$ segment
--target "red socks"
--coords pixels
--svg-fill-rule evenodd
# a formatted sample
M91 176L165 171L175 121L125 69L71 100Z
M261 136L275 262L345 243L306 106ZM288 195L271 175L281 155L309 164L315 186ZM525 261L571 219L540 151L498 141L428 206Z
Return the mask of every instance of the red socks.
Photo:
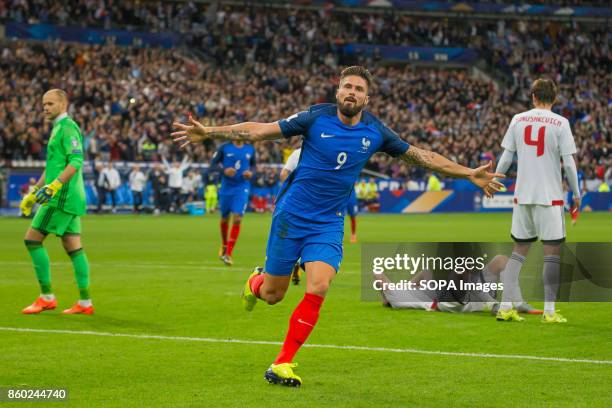
M260 289L264 282L264 274L258 274L260 275L256 275L250 279L249 284L251 290L254 295L258 298L260 298Z
M351 234L353 234L353 236L356 232L356 217L354 216L352 216L350 217L351 221Z
M221 235L223 246L225 246L227 245L227 241L228 229L229 225L227 221L225 221L222 219L220 223L220 227Z
M288 332L281 350L273 364L278 364L291 362L293 358L299 349L306 340L316 324L319 316L319 312L324 299L323 297L310 293L306 293L303 299L298 305L294 311L290 319L289 328Z
M231 256L239 234L240 230L240 223L232 223L232 227L229 233L229 239L228 236L229 224L227 221L221 220L220 224L221 234L223 245L226 249L226 254Z
M231 256L238 237L239 236L240 228L240 223L236 224L237 223L233 223L232 226L227 243L227 255Z

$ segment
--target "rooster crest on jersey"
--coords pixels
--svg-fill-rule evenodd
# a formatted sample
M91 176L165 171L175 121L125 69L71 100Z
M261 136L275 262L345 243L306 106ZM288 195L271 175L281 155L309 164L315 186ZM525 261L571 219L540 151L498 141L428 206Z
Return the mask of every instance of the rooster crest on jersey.
M371 142L368 138L364 137L362 139L362 144L360 152L365 153L367 153L369 148L371 144Z

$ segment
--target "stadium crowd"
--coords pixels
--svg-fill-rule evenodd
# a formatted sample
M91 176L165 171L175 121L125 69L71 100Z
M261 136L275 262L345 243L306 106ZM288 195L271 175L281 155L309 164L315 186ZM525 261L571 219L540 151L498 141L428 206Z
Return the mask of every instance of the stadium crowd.
M237 9L244 9L244 6L232 7L215 2L199 3L189 0L166 1L116 0L65 0L60 2L52 0L0 0L0 21L12 21L28 23L43 23L65 25L80 25L84 27L116 28L123 27L160 31L187 31L198 25L207 25L214 22L219 16ZM382 30L383 25L388 27L389 17L394 18L392 13L387 14L384 21L379 18L363 18L354 13L335 12L332 1L321 11L294 13L277 0L276 8L294 15L293 20L296 26L306 18L313 21L312 17L328 17L332 23L339 23L344 30L350 23L354 23L348 33L353 39L367 40L384 39L379 36L397 36L401 35L391 30ZM491 3L510 3L516 6L524 4L541 4L557 6L609 7L610 3L605 0L541 0L519 1L495 0ZM256 9L257 1L247 5L252 10ZM266 7L274 6L274 1L265 3ZM267 19L262 12L257 18ZM410 26L403 26L403 31L410 30ZM411 21L416 23L420 18Z
M171 122L190 112L208 123L219 124L246 120L271 121L290 115L313 103L333 102L339 66L359 62L371 67L377 82L369 109L378 115L409 142L431 148L466 165L475 166L500 154L500 141L512 115L528 107L528 84L538 75L551 75L560 85L559 111L572 122L579 151L580 165L588 179L600 176L610 167L610 130L612 119L612 59L605 29L588 30L576 25L487 22L469 22L463 20L421 19L398 15L368 16L356 13L268 10L264 13L251 8L207 6L204 13L189 13L192 7L205 7L190 2L165 5L153 3L71 1L73 7L49 6L45 0L12 1L0 0L0 19L59 22L58 17L72 12L65 21L80 21L87 25L99 25L101 16L115 23L160 29L193 27L187 42L199 50L197 55L178 50L127 48L56 43L9 42L1 45L0 107L0 157L8 159L44 158L46 128L38 111L40 94L51 86L61 86L69 91L74 117L83 129L89 159L141 161L181 158L168 136ZM464 70L386 66L376 59L343 55L343 42L363 42L411 45L422 44L479 47L508 80L508 86L496 87L490 80L473 78ZM366 168L392 177L423 178L424 172L377 154ZM257 147L259 163L281 163L300 142L295 141L261 142ZM211 142L187 152L193 162L209 162L216 146Z

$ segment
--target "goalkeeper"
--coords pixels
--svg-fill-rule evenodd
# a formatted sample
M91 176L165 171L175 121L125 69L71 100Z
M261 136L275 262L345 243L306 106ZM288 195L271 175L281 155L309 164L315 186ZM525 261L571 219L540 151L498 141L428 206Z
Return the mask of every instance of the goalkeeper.
M29 216L35 203L41 204L25 236L25 244L31 258L42 293L33 304L22 310L23 314L35 314L56 308L57 302L52 292L50 272L50 262L47 251L43 246L43 241L50 232L61 237L63 246L71 259L80 295L79 300L74 306L63 311L64 314L93 314L94 309L89 294L89 263L81 245L81 227L80 216L86 213L86 200L82 172L83 156L82 137L79 127L67 114L68 99L66 93L59 89L52 89L44 94L42 101L44 113L47 120L54 124L48 142L46 164L45 169L33 190L23 198L20 207L23 214Z

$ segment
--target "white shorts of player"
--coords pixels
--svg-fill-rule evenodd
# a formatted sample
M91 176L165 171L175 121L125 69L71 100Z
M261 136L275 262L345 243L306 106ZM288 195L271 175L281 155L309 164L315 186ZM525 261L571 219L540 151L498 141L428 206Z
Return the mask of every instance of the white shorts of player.
M515 240L529 242L539 239L543 241L557 241L565 239L566 233L565 229L564 210L563 205L555 205L515 204L513 211L511 232L512 236Z
M403 309L421 309L430 311L435 298L436 292L432 290L384 290L383 292L387 300L390 304L392 308Z
M437 309L442 312L459 313L479 312L485 310L487 304L483 302L468 302L464 304L457 302L439 302L437 305Z

